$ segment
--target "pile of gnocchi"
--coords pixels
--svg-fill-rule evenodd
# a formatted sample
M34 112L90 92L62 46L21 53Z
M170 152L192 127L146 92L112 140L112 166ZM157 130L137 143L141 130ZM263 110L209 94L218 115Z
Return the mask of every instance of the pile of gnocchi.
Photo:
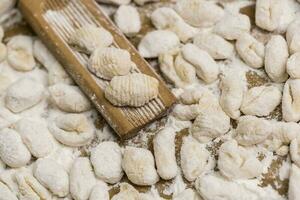
M0 132L0 200L166 200L214 200L218 199L235 200L248 199L283 200L299 200L300 170L300 66L300 3L295 0L160 0L97 0L104 11L110 16L121 31L132 41L138 41L137 48L142 56L149 61L167 83L179 101L168 115L148 127L132 139L121 141L101 118L86 97L71 79L62 66L36 36L21 34L8 37L5 33L11 25L23 22L13 0L2 0L0 4ZM108 82L105 92L106 98L115 106L142 106L158 95L158 80L134 71L136 67L127 51L113 47L113 37L108 31L100 27L88 25L76 30L69 40L70 45L90 56L87 69L97 77ZM242 13L243 8L254 8L254 17Z

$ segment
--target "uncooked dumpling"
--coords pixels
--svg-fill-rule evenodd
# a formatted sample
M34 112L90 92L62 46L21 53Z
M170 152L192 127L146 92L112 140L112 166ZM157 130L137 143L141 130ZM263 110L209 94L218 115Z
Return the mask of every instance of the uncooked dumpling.
M283 119L286 121L292 121L296 122L300 120L300 80L298 79L290 79L285 83L284 87L282 101L282 111Z

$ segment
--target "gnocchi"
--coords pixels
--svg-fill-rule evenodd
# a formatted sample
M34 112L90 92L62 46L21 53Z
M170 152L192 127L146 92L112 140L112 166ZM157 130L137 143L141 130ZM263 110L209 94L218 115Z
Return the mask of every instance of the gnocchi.
M190 63L195 67L197 76L207 83L211 83L215 81L218 77L219 71L219 67L218 65L208 53L200 49L196 46L192 44L187 44L183 46L181 51L184 59Z
M149 150L141 148L131 147L127 146L124 151L124 153L122 163L122 167L130 181L135 184L144 186L151 185L155 184L159 179L157 172L156 173L154 158L152 154Z
M182 104L188 105L197 104L201 98L207 90L204 88L186 88L182 94L181 94L179 98Z
M300 26L300 21L298 18L291 23L290 24L287 29L286 35L286 39L288 44L290 53L293 54L300 51L300 34L299 36L300 31L299 24Z
M244 96L241 107L241 111L245 114L247 115L266 116L270 114L281 102L282 95L280 90L276 87L271 85L269 86L264 86L254 87L247 91Z
M49 92L51 96L51 99L59 109L63 110L62 111L74 113L79 113L87 111L91 109L91 104L90 102L77 86L73 86L61 83L59 83L49 87Z
M117 143L113 142L102 142L96 147L91 151L91 155L90 159L95 171L96 176L106 182L112 184L119 182L123 176L122 163L122 154L121 149Z
M300 166L300 142L299 138L296 138L292 140L290 146L290 153L291 159L299 168Z
M263 44L258 41L252 36L250 34L244 33L237 38L236 47L237 51L240 56L245 62L248 65L254 68L259 68L263 67L265 54L265 48Z
M93 188L91 192L89 200L100 200L98 199L105 200L109 200L110 198L109 199L108 187L106 183L97 181L98 182Z
M139 193L134 187L127 183L121 183L120 186L120 192L117 194L113 196L111 200L138 200L139 194Z
M294 54L290 56L290 57L287 61L286 68L288 75L290 75L291 78L295 79L299 79L300 77L300 52L298 52Z
M300 91L300 80L298 79L290 79L285 83L283 91L282 104L282 111L283 119L286 121L292 121L296 122L300 120L300 97L299 99Z
M89 121L85 115L81 114L62 114L60 115L59 115L53 120L49 123L49 129L52 134L55 138L56 139L63 144L74 147L77 147L82 146L87 144L93 139L94 135L93 125Z
M150 76L144 74L138 73L134 73L124 76L117 76L113 78L109 84L105 89L105 95L106 99L116 106L126 106L139 107L144 105L150 101L158 96L158 88L159 84L158 80Z
M275 82L283 82L287 80L288 79L287 68L287 63L289 55L288 46L284 38L280 35L275 35L271 37L271 38L268 42L265 49L265 70L270 78Z
M39 103L42 99L44 95L44 86L38 82L30 78L23 78L13 83L7 90L7 92L5 98L5 104L7 108L11 111L15 113L18 113L28 109L34 106Z
M172 115L176 118L180 120L187 121L196 119L199 114L200 114L201 110L200 106L198 104L188 105L177 104L174 108L172 112Z

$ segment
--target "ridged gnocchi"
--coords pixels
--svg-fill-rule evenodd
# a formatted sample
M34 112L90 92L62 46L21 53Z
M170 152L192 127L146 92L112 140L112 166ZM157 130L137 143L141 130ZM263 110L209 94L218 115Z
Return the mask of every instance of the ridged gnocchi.
M115 76L120 76L129 74L134 64L131 60L129 52L125 50L116 48L114 47L108 47L106 48L97 48L92 54L89 60L88 65L88 69L94 74L98 77L103 79L110 80Z
M110 32L101 27L97 27L93 25L89 24L88 24L77 29L70 37L68 42L76 47L80 50L87 53L92 53L95 49L100 48L107 47L111 45L113 41L113 37Z
M218 77L219 73L219 66L207 52L200 49L196 46L192 44L187 44L182 47L181 51L184 59L190 63L195 67L197 76L207 83L211 83L215 81Z
M158 80L150 76L144 74L138 73L135 73L124 76L115 76L108 85L105 89L105 95L106 99L116 106L126 106L139 107L144 105L150 101L158 96L158 90L159 84Z
M155 184L159 179L159 177L156 171L154 158L152 154L149 150L146 149L127 146L124 151L122 163L122 167L130 181L135 184L144 186L151 185Z
M281 102L282 94L280 90L275 86L270 85L270 86L265 85L267 86L264 86L254 87L247 91L244 96L241 107L241 111L245 114L247 115L266 116L270 114Z
M265 49L265 70L268 75L271 79L272 81L277 82L283 82L287 80L288 79L287 68L287 62L289 55L288 45L287 44L284 38L280 35L275 35L271 37L271 38L268 42Z
M51 97L51 99L59 109L63 110L62 111L74 113L79 113L87 111L91 109L91 104L89 100L87 98L77 86L73 86L61 83L48 87Z
M120 181L123 176L122 163L122 152L120 147L117 143L106 141L108 142L103 142L101 143L91 151L91 162L95 171L96 176L107 183L114 184Z
M262 173L263 169L263 165L257 158L255 153L250 150L248 150L244 147L238 146L238 143L234 140L230 140L222 144L219 150L218 165L218 170L219 168L221 174L230 179L248 179L257 177Z
M249 34L245 33L243 34L241 34L237 39L236 45L236 49L241 58L245 61L245 63L254 68L259 68L263 67L264 63L265 53L265 48L263 44L255 39L254 37Z
M82 114L63 114L59 115L49 123L49 129L52 134L55 138L57 140L63 144L74 147L78 147L83 146L87 144L93 139L94 135L94 131L93 126L86 116Z

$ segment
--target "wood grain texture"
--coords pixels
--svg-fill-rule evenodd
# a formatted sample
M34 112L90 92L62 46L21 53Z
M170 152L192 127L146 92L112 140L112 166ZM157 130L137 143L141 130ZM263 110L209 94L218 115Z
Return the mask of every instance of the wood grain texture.
M94 104L96 108L121 138L127 138L132 136L148 124L164 115L167 111L175 102L175 98L164 83L156 73L152 70L150 65L142 58L134 47L126 38L104 14L98 5L94 0L20 0L19 4L19 8L27 21L45 44L75 81L84 92L91 100ZM67 41L76 28L80 27L87 24L93 24L104 28L110 32L114 38L114 46L126 50L130 53L132 61L136 64L137 68L134 71L146 74L159 80L159 97L150 102L142 107L137 108L129 107L114 107L104 96L104 89L108 82L96 77L86 69L88 56L77 51L68 45Z

